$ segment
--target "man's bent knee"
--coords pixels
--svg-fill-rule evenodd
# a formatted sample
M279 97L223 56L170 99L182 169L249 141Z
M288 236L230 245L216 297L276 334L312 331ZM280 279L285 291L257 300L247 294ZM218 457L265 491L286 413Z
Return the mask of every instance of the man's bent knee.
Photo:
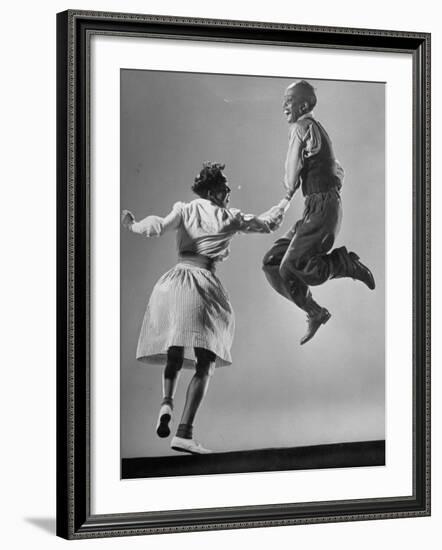
M271 251L270 251L264 256L262 266L262 270L267 273L272 273L278 270L280 265L280 258Z
M307 261L294 260L290 262L283 262L280 269L280 275L286 283L295 277L308 286L316 286L324 283L329 277L329 268L327 262L320 256L313 256Z
M289 260L287 259L283 261L279 267L279 274L282 279L286 284L290 284L295 280L299 280L303 281L303 273L302 268L299 266L299 262L291 258Z

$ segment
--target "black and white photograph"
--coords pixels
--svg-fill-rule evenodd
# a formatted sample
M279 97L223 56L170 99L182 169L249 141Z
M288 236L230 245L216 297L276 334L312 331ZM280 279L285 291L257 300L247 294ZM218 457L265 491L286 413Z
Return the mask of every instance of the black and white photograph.
M385 121L386 91L384 82L314 79L307 74L289 74L285 77L122 69L120 73L120 404L121 475L123 479L152 477L353 467L385 465L385 192Z
M442 111L442 36L439 1L356 2L317 0L313 3L181 0L113 0L33 3L28 0L3 6L2 59L3 200L2 253L2 547L8 550L60 550L83 541L88 550L246 550L301 549L314 550L433 550L442 538L442 289Z
M354 536L351 544L388 542L377 520L424 518L431 515L430 172L431 35L422 29L351 26L337 14L334 26L279 22L272 8L268 22L156 14L66 10L57 14L57 536L68 539L154 535L175 538L193 532L300 526L300 544L310 544L308 532L323 529L322 547L335 523L345 523ZM376 538L366 539L359 529L372 522ZM220 534L220 547L231 543Z

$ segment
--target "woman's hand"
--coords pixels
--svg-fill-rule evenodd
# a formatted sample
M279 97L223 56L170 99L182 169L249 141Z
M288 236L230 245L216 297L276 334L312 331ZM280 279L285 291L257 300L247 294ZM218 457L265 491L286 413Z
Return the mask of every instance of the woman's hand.
M131 227L135 221L135 218L133 214L128 210L124 210L122 211L121 220L122 226L129 230L131 229Z

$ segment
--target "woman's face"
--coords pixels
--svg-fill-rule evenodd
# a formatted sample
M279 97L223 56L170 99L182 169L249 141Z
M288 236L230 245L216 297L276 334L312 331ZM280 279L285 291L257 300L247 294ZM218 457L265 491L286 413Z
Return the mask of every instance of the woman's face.
M219 185L213 190L209 191L208 198L218 206L225 208L229 205L230 199L231 189L226 182Z

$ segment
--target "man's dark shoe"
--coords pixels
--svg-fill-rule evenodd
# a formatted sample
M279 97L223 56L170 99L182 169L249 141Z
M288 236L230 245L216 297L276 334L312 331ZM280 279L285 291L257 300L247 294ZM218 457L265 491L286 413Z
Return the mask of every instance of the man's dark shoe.
M307 319L308 327L307 332L301 340L300 343L302 345L306 343L313 338L320 326L326 323L330 319L331 315L329 311L325 308L321 308L321 310L315 314L308 314Z
M353 252L349 252L349 256L352 262L352 272L351 277L364 283L369 289L374 290L375 288L375 281L373 276L370 270L359 260L359 256Z

